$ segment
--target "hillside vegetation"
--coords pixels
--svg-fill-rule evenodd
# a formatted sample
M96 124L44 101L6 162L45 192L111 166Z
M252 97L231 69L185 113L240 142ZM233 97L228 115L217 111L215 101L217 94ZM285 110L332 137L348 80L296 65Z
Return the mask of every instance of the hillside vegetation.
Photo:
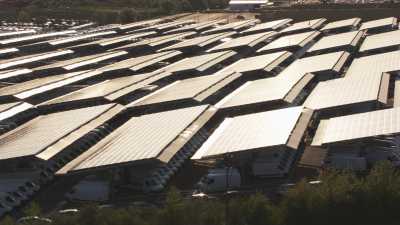
M88 20L96 21L102 24L113 23L124 23L144 19L184 12L189 12L210 9L219 9L226 8L229 0L32 0L34 1L15 2L15 4L8 2L7 6L9 9L3 12L2 17L12 20L27 21L33 18L41 19L52 18L62 18Z

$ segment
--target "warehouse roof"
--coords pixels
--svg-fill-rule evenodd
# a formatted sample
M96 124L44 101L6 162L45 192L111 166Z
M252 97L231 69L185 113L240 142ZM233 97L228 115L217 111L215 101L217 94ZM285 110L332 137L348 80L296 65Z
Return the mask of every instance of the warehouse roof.
M361 39L364 33L363 31L351 31L353 32L349 32L332 35L323 37L307 50L308 53L315 52L327 51L332 50L332 51L337 50L347 46L348 47L356 47L361 41Z
M322 120L319 125L315 136L311 145L322 145L363 139L365 138L383 135L392 135L400 133L400 108L391 108L382 110L374 111L346 116L332 118L327 120Z
M142 69L150 66L162 61L172 58L181 54L183 54L179 51L169 51L165 52L161 52L132 58L120 61L103 67L98 69L105 72L117 70L129 69L133 71L138 71Z
M36 118L1 136L0 143L0 160L31 156L39 154L51 150L52 146L56 145L68 136L68 135L77 130L81 127L112 108L114 104L105 105L80 109L45 115ZM58 149L60 152L62 149Z
M299 22L295 23L292 25L282 30L281 33L287 33L300 32L318 29L320 27L327 21L325 18L318 18L320 19L316 19Z
M259 24L256 25L252 27L241 32L243 34L247 34L256 33L274 30L277 30L287 25L294 20L290 19L279 19L281 20L276 20Z
M192 158L194 160L204 159L226 154L232 154L245 151L262 151L272 147L283 146L287 146L297 150L298 144L304 135L305 130L311 118L312 112L306 112L307 115L302 119L303 107L288 108L240 116L225 119L195 154ZM296 127L301 128L296 130Z
M80 156L68 164L56 173L63 174L69 172L99 168L109 166L115 166L138 162L144 163L149 162L160 162L167 163L214 114L216 109L207 105L193 107L180 109L158 113L149 114L138 117L134 117Z
M234 63L224 68L222 71L227 72L236 72L243 73L255 71L260 71L271 72L275 69L283 62L290 58L293 55L289 52L285 51L280 51L282 52L279 52L255 56L241 59Z
M400 46L400 30L396 30L394 31L388 32L372 35L366 37L361 46L359 51L363 53L366 52L370 52L375 50L379 50L390 47L396 47Z
M197 47L201 48L213 43L215 43L227 37L231 36L236 33L234 32L227 32L223 33L211 34L209 35L201 36L183 41L173 45L164 48L159 51L161 51L177 49L177 50L182 49Z
M385 27L395 28L397 25L397 18L393 17L390 17L386 18L375 20L364 22L361 25L359 29L360 30L369 29L373 29Z
M239 37L231 39L209 50L210 51L232 50L237 50L242 47L254 47L258 44L265 42L269 39L272 38L278 34L278 33L274 31L270 31L270 32L255 34Z
M343 28L351 28L349 29L355 28L360 24L361 20L361 19L357 17L355 18L354 18L342 20L331 22L326 25L322 28L321 27L320 31L328 31Z
M228 85L234 82L240 78L242 74L236 73L217 73L217 74L182 80L177 81L165 87L143 97L126 106L129 107L135 107L147 105L164 104L168 103L177 105L181 105L185 102L196 104L199 102L202 102L209 97L217 93Z
M275 50L275 51L288 49L292 47L303 47L312 41L318 36L320 35L320 32L316 31L312 31L308 32L283 36L273 41L264 47L258 50L257 52L271 51Z
M186 71L198 72L202 72L222 62L223 61L233 57L234 56L238 54L234 51L221 51L223 52L208 53L187 58L181 60L168 66L163 68L165 70L172 73Z

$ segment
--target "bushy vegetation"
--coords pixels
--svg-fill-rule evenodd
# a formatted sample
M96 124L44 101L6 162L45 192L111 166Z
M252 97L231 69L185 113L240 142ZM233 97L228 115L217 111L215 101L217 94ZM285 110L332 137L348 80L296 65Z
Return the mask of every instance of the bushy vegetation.
M101 24L116 23L125 23L145 19L184 12L190 12L208 9L221 9L227 7L229 0L34 0L22 6L19 6L15 9L8 10L7 17L12 13L11 17L15 17L14 19L24 22L28 21L32 18L62 18L88 20L96 21Z
M278 201L271 202L262 193L244 197L236 197L229 200L228 212L225 199L196 200L183 198L177 190L172 188L169 192L163 206L146 208L133 207L118 209L105 208L101 209L95 206L88 206L75 215L57 215L52 218L55 225L182 225L275 225L384 225L399 224L400 215L398 214L400 198L400 173L389 164L385 163L377 166L366 176L355 176L354 174L334 171L329 171L320 177L322 183L315 185L311 185L305 181L300 182ZM38 212L37 205L32 205L33 210L26 210L27 215L32 215L33 212ZM10 218L6 218L1 224L13 225L14 221Z

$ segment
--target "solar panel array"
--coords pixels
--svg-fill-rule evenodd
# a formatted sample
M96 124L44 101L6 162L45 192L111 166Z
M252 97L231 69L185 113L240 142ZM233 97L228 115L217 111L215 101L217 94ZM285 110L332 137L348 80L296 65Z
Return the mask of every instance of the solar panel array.
M386 18L374 21L363 21L359 18L331 22L321 18L298 22L288 18L263 22L253 19L230 23L220 18L198 23L184 17L180 19L165 18L112 26L106 29L90 29L84 26L65 31L45 33L30 31L0 34L0 160L7 163L22 158L33 158L52 165L56 162L60 175L103 168L146 165L156 166L177 163L174 159L184 151L187 159L217 158L227 154L251 154L273 148L286 153L281 156L286 160L280 167L289 168L303 139L307 134L310 121L324 119L313 138L316 145L324 145L380 135L399 133L397 124L398 109L373 110L390 107L391 88L400 86L391 84L400 68L399 34L397 18ZM353 115L338 118L342 112ZM361 108L365 114L355 114Z

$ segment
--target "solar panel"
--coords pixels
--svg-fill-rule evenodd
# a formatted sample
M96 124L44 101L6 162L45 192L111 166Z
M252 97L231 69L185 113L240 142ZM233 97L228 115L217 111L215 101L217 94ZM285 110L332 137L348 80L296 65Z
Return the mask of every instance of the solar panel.
M253 150L284 145L288 142L290 136L302 112L302 106L269 111L265 112L234 117L225 119L223 123L219 126L195 154L191 159L200 159L230 153L235 153L248 150Z
M326 19L322 18L318 18L320 19L316 19L299 22L295 23L279 32L283 33L287 33L300 32L307 30L312 30L316 29L320 27L325 23Z
M252 27L241 32L240 33L245 35L249 34L262 32L274 30L277 30L286 26L294 20L290 19L279 19L281 20L276 20L259 24L256 25Z
M350 115L349 116L337 117L326 120L317 131L317 139L313 141L313 145L330 144L340 142L365 138L383 135L390 135L400 133L400 108L391 108L382 110Z
M309 43L319 35L320 35L320 32L316 31L311 31L309 32L302 33L298 34L294 34L285 36L283 36L273 41L264 47L258 50L257 52L269 51L274 50L282 50L287 49L294 46L299 47L303 47L307 44Z
M259 44L263 42L265 42L269 39L272 38L278 34L278 33L274 31L269 31L271 32L267 32L258 34L254 34L235 38L227 41L209 50L210 51L232 50L235 50L241 47L254 47Z
M227 31L237 31L244 28L248 27L257 23L259 21L255 19L251 19L251 20L238 21L236 22L226 24L204 32L202 33L205 34L219 33Z
M332 51L343 50L344 47L350 48L351 47L355 47L360 43L363 32L361 31L354 31L350 32L342 33L339 34L327 36L323 37L307 50L307 53L318 52L322 52L327 50L332 49Z
M91 169L107 166L118 165L126 163L133 163L138 161L147 162L144 160L155 160L164 161L160 158L168 148L175 148L171 145L179 138L186 140L174 149L169 149L170 159L188 140L185 136L190 138L201 127L198 127L189 133L185 133L189 126L194 123L203 115L208 111L213 113L216 109L210 108L206 105L193 107L145 115L138 117L133 117L127 122L75 160L57 173L65 173L69 171L75 171ZM207 122L211 115L204 118Z
M397 18L393 17L387 17L389 18L385 18L376 20L369 21L362 23L359 29L359 30L372 29L383 27L389 27L394 28L397 24Z
M11 44L16 45L16 44L25 42L30 41L36 41L59 36L74 34L77 32L73 30L66 30L68 31L54 32L46 33L42 34L38 34L20 37L17 37L8 39L0 40L0 45L9 45Z
M400 46L400 30L396 30L394 31L388 32L372 35L366 37L361 46L359 51L362 52L367 52L380 49L397 46L397 47Z
M342 20L331 22L326 25L322 28L321 27L320 31L329 31L342 28L346 28L353 29L357 27L360 24L361 20L362 19L355 17L357 18L354 18Z

